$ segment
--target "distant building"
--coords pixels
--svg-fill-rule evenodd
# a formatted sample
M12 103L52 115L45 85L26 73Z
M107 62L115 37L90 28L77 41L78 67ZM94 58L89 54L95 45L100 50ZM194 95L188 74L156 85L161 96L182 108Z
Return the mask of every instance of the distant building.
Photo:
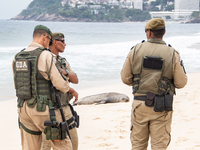
M199 11L199 0L175 0L175 11Z
M132 1L134 2L134 9L139 9L143 10L143 0L136 0Z
M190 19L190 17L193 11L199 11L199 0L176 0L174 1L175 9L172 11L162 11L156 12L154 11L150 12L152 18L158 17L162 17L164 19L170 16L171 19L174 20L186 20Z

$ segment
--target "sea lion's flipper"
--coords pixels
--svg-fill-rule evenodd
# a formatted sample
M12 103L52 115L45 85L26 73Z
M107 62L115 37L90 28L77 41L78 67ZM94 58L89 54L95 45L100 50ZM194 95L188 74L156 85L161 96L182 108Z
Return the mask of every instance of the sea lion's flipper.
M103 104L107 103L106 102L106 100L101 100L100 102L96 103L96 105Z

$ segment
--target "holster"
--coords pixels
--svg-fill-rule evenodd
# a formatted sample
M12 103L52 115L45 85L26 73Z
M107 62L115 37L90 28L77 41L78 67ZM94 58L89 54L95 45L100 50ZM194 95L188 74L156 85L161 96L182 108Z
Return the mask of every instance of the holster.
M73 114L75 118L76 128L78 128L80 123L79 120L79 116L75 110L74 113L75 114Z
M61 140L66 138L67 134L67 124L66 122L62 122L58 125L54 125L51 121L45 121L45 126L47 126L44 131L44 132L46 135L46 139L49 140L49 139L54 140Z
M67 126L68 126L66 122L62 122L60 123L61 135L61 140L66 138L67 133L66 132L68 128Z
M52 139L50 140L60 140L61 138L60 126L55 127L49 126L47 126L44 131L45 136L46 134L46 139L48 140Z
M79 116L75 110L74 110L72 105L70 104L69 104L72 114L74 117L76 125L76 128L78 128L80 123L79 118Z

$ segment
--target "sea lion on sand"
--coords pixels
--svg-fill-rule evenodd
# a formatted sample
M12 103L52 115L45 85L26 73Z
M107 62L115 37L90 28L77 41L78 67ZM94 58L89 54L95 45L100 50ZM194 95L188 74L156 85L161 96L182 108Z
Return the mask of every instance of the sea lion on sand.
M77 105L88 105L96 103L97 104L113 103L123 102L127 102L129 101L129 97L127 95L113 92L109 92L111 93L104 93L88 96L82 98L78 100L79 101L73 104L74 106Z

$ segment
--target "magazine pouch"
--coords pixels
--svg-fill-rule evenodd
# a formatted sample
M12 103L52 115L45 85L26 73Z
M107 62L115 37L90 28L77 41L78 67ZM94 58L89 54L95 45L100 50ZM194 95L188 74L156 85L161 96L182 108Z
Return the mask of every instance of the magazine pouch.
M153 93L147 92L146 96L145 105L149 107L155 106L154 105L154 100L155 94Z
M165 100L164 102L164 96L155 96L154 107L154 111L157 112L161 112L165 110L165 102L164 104Z
M168 111L172 111L173 109L173 96L168 94L166 94L165 97L165 110Z

